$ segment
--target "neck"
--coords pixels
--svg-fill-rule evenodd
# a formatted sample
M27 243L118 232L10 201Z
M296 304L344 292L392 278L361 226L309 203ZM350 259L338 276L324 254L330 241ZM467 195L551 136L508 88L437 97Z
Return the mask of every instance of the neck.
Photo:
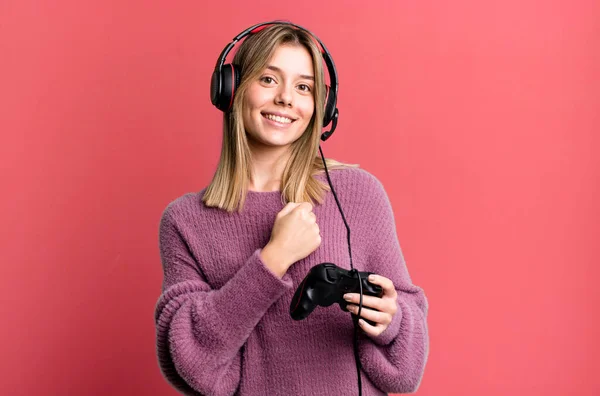
M289 152L287 147L275 150L271 149L253 150L252 155L252 169L249 189L253 191L279 191L281 186L283 172L289 158Z

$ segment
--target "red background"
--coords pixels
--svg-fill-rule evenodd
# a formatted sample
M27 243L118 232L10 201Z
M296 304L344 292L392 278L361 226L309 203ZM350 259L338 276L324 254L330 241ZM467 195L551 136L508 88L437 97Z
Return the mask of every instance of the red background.
M0 395L175 395L160 373L155 355L153 315L162 280L158 248L158 223L164 206L180 195L206 186L216 166L221 142L221 114L209 104L209 80L217 55L236 33L257 22L287 18L314 31L328 46L338 66L340 123L336 134L322 146L326 156L359 164L382 180L394 207L399 237L414 281L425 289L429 299L431 350L419 395L600 395L598 323L599 221L600 2L594 1L397 1L209 2L187 1L20 1L0 2L0 82L1 250L0 303L1 330Z

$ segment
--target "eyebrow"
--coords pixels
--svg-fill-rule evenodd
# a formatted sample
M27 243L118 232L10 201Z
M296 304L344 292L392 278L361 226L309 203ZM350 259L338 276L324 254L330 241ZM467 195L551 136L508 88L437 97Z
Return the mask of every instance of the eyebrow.
M283 73L283 71L279 68L275 66L271 65L269 65L268 64L267 69L272 70L276 72ZM299 77L310 80L314 81L315 80L313 76L301 74Z

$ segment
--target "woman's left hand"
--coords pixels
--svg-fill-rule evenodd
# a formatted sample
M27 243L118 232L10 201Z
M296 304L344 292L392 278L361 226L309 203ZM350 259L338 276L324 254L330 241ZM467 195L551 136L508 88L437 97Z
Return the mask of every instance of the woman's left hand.
M387 329L398 309L397 298L397 293L391 280L385 277L378 275L370 275L368 279L371 283L381 286L383 290L383 297L368 296L363 294L363 302L360 317L375 322L374 327L360 318L359 324L365 333L371 336L377 336ZM347 309L355 315L358 315L358 305L360 301L360 294L354 293L349 293L344 295L344 299L348 302Z

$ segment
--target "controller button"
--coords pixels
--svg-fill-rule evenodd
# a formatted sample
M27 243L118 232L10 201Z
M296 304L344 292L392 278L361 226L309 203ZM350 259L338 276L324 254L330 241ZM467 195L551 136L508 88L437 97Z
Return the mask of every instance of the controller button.
M337 272L335 269L326 269L326 273L329 280L336 280L338 279Z

